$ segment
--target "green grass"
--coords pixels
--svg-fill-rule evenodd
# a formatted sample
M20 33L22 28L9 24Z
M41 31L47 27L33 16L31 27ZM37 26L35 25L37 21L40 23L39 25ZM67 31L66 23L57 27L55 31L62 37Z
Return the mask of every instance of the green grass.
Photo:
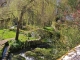
M54 31L54 28L50 27L45 27L44 29L47 31L51 32Z
M0 30L0 40L8 39L11 38L15 38L16 34L16 32L15 31L11 31L7 29L3 29L5 30ZM35 40L36 38L31 37L27 37L27 36L23 34L19 34L19 40L25 42L23 41L30 40ZM29 39L28 40L28 38L29 38Z
M30 37L29 36L29 40L36 40L38 38ZM27 39L28 41L28 38Z
M19 35L19 39L22 43L23 42L31 40L36 40L37 38L32 37L28 37L22 34Z
M15 33L14 31L10 31L7 29L3 29L5 30L0 30L0 40L11 38L14 38L16 34Z
M22 34L19 35L19 39L21 42L25 42L27 40L27 36L26 36Z

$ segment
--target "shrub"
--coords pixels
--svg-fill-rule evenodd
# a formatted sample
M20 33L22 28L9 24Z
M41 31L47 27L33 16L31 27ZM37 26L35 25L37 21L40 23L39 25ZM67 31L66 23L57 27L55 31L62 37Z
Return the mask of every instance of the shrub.
M12 56L11 60L25 60L25 58L19 55L16 55Z
M22 42L14 40L10 40L12 41L9 41L10 49L12 51L17 50L22 48Z

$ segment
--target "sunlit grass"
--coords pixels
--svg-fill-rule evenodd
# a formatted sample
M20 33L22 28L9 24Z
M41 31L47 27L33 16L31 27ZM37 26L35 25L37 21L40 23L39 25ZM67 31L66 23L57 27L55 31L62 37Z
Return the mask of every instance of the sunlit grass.
M15 36L15 32L14 31L10 31L7 29L3 29L5 30L0 30L0 40L11 38L14 38Z
M0 30L0 40L8 39L11 38L15 38L16 34L16 32L15 31L11 31L7 29L3 29L5 30ZM36 38L32 37L27 37L27 36L23 34L19 34L19 40L21 41L32 40L36 40Z
M19 35L19 39L21 42L25 42L27 40L27 36L26 36L22 34Z
M20 34L19 36L19 40L22 42L34 40L38 39L33 37L28 37L23 34Z

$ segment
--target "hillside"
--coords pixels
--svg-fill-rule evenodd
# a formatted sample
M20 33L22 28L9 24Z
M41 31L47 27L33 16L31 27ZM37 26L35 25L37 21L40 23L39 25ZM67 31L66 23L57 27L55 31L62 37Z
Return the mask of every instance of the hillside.
M4 44L0 44L0 47L1 46L2 46L0 50L0 57L4 58L2 59L23 60L27 59L38 60L56 60L61 57L62 57L69 51L71 51L71 49L80 44L80 1L78 0L0 0L0 43L2 42ZM10 40L8 40L5 42L6 39L8 39ZM6 48L9 47L10 47L10 49ZM66 60L65 58L66 56L63 58ZM15 38L13 39L10 38ZM11 56L13 57L10 57Z

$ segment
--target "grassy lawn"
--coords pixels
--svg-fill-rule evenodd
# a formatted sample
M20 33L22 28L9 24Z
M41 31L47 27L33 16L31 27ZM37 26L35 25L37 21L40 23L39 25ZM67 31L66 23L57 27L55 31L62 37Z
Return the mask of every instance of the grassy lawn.
M14 31L10 31L7 29L3 29L5 30L0 30L0 40L11 38L14 38L15 36L15 32Z
M25 42L27 40L36 40L37 38L32 37L28 37L22 34L19 35L19 39L21 42Z
M11 31L7 29L3 29L5 30L0 30L0 40L2 40L11 38L15 38L16 32L15 31ZM31 40L35 40L36 38L31 37L27 37L27 36L23 34L19 34L19 40L22 41ZM29 38L29 39L28 40L28 38Z

